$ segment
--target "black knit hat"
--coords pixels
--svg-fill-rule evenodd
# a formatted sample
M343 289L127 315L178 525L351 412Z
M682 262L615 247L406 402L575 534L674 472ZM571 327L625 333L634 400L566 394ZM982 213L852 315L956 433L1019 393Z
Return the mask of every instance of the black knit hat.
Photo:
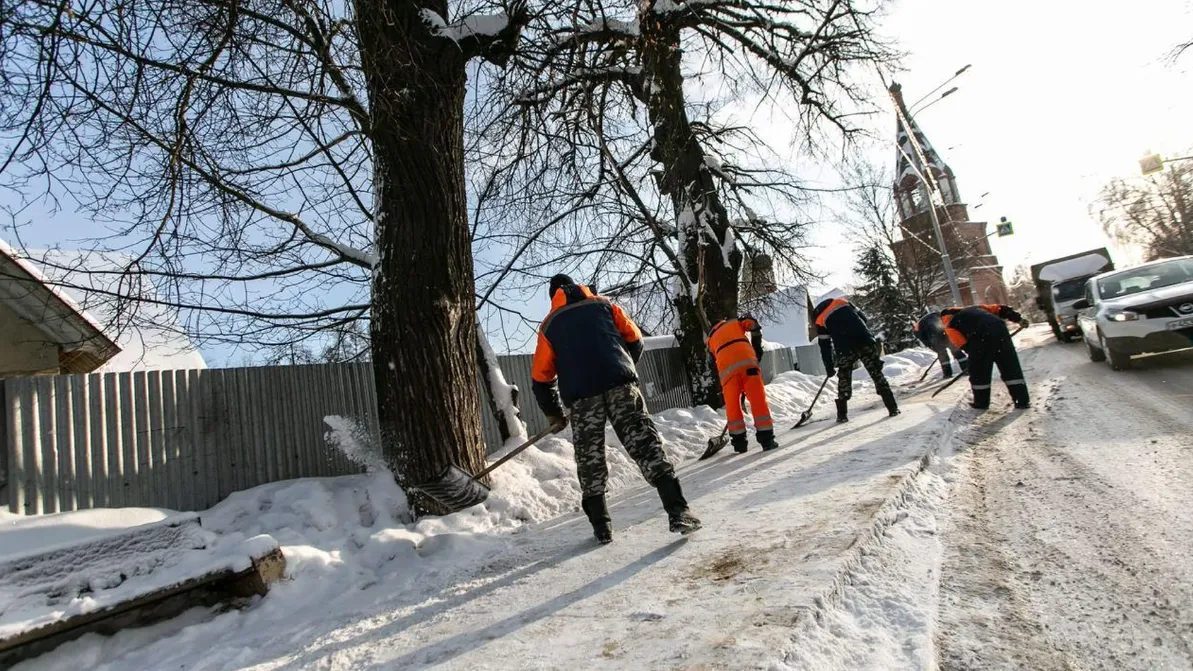
M565 274L557 274L550 279L549 290L549 298L552 298L557 290L564 286L575 284L574 280L569 276Z

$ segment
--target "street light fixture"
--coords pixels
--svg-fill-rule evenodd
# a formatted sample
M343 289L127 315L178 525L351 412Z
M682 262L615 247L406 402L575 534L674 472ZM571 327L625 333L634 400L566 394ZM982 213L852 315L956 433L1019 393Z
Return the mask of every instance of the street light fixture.
M955 86L943 93L937 98L917 109L913 109L911 113L919 113L929 108L943 99L959 90L959 87Z

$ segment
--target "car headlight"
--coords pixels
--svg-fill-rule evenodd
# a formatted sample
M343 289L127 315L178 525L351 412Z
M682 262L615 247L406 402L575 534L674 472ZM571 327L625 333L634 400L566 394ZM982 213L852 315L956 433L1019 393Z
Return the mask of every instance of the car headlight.
M1133 321L1141 319L1141 316L1137 313L1130 311L1124 310L1122 311L1112 312L1107 315L1111 321L1120 322Z

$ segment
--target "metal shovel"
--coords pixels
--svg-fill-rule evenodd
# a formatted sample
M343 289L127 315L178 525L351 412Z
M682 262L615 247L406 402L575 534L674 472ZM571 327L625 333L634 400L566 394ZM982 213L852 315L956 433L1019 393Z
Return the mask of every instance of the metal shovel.
M807 410L802 413L799 420L792 428L793 429L798 428L806 424L812 415L813 409L827 383L831 378L831 376L826 376Z
M490 493L490 488L478 480L483 477L543 438L560 430L553 426L549 426L520 445L503 457L473 476L454 464L449 465L438 477L426 483L415 485L408 485L409 489L415 490L432 499L452 512L456 512L484 502Z

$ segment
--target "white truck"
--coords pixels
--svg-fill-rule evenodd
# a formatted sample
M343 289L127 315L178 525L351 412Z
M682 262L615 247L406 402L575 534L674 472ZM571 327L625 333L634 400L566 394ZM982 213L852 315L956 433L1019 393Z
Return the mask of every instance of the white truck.
M1081 331L1073 304L1083 298L1085 282L1095 275L1115 269L1107 248L1100 248L1039 263L1031 267L1032 277L1037 291L1036 304L1047 315L1051 329L1056 337L1063 342L1069 342L1080 335Z

